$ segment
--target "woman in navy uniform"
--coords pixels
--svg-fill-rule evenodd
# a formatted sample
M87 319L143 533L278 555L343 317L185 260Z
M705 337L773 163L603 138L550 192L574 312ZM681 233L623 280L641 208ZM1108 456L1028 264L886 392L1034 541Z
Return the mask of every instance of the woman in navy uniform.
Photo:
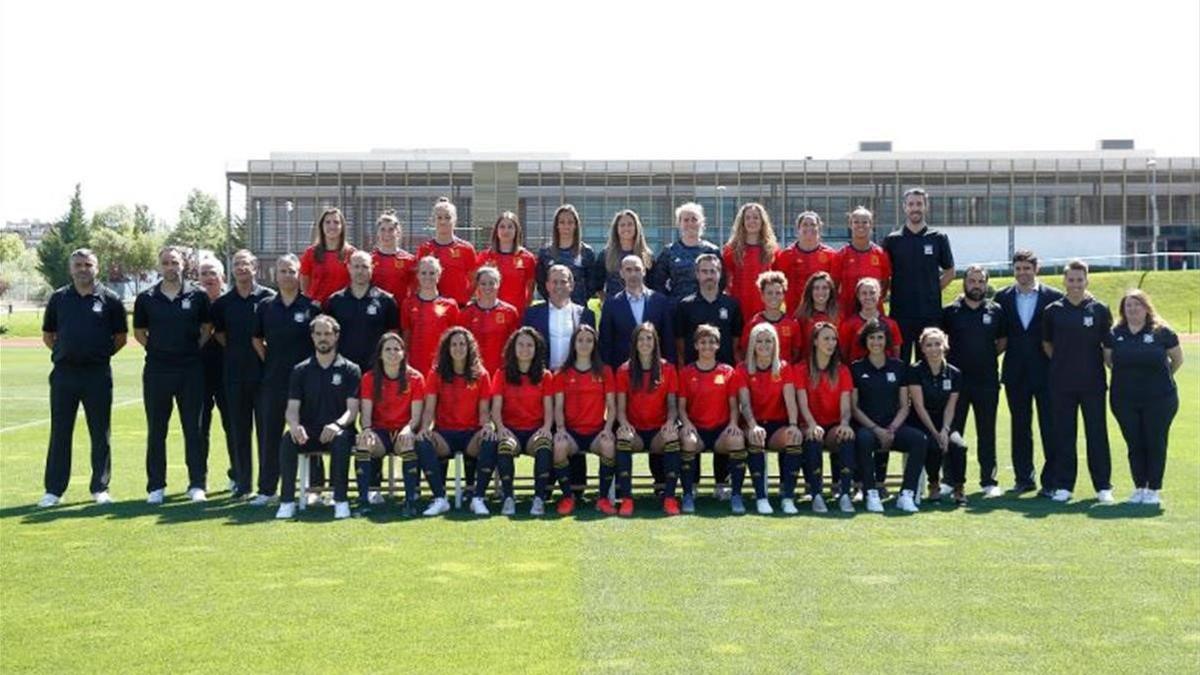
M925 467L929 483L929 500L939 501L943 491L938 483L945 463L945 482L950 486L955 503L960 506L967 504L964 492L967 448L960 434L952 430L952 426L961 393L963 380L961 371L946 361L946 353L950 346L949 338L940 328L928 327L919 336L918 344L922 359L910 367L908 388L914 411L907 420L908 424L926 433L926 456Z

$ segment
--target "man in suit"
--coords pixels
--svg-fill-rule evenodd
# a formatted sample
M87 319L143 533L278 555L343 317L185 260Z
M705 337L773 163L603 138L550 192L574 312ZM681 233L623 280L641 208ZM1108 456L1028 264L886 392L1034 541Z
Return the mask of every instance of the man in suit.
M1042 496L1051 496L1053 475L1050 463L1054 441L1051 406L1048 385L1049 360L1042 349L1042 318L1046 306L1064 297L1061 292L1037 281L1038 259L1031 250L1017 250L1012 259L1016 283L996 293L995 301L1003 310L1006 322L1007 344L1001 371L1001 376L1011 417L1012 458L1016 481L1012 491L1019 494L1037 489L1033 456L1033 409L1035 401L1044 460L1040 479Z
M625 289L611 297L605 304L601 316L599 332L601 356L605 364L615 369L630 357L631 349L630 341L633 330L642 323L648 322L654 325L658 332L663 351L662 356L670 362L675 363L675 345L673 331L672 305L668 297L663 294L655 292L644 286L645 268L643 262L639 256L629 255L622 260L620 272Z

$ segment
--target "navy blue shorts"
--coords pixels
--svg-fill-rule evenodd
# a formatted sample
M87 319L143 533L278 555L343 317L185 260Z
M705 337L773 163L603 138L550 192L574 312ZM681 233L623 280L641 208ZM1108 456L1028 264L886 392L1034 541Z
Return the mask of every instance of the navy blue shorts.
M635 430L635 432L643 442L643 452L651 452L653 440L658 434L661 429L643 430Z
M706 451L715 452L717 442L720 437L727 427L723 426L715 429L705 429L697 428L697 432L700 442L700 446L697 452L702 452Z
M518 442L517 454L525 453L530 440L539 429L539 428L524 430L509 428L511 432Z
M591 451L592 444L599 434L599 432L591 434L581 434L567 428L567 433L575 442L579 451L586 453Z
M397 454L394 443L393 434L398 430L379 429L373 427L369 429L380 441L384 449L384 455Z
M445 441L452 454L457 453L465 453L470 442L479 430L478 428L469 430L446 430L438 429L437 432Z
M763 427L766 433L765 442L768 446L772 435L773 437L778 430L788 427L788 423L785 421L771 421L761 422L760 420L759 425Z

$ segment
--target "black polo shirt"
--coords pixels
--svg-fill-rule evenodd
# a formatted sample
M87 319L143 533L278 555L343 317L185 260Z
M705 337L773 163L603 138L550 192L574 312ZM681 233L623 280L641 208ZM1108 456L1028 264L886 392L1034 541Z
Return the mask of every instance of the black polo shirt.
M339 353L328 368L322 368L315 355L296 365L290 374L288 399L300 401L300 422L310 436L326 425L335 421L345 413L347 398L358 398L361 375L360 368Z
M319 307L307 296L299 293L290 305L284 302L281 294L261 301L255 314L254 336L266 342L266 354L262 372L263 381L279 387L287 382L291 372L295 365L312 356L314 351L310 331L310 321L321 313Z
M915 234L907 226L888 234L884 239L883 247L890 257L892 268L892 276L890 288L890 317L906 319L936 319L942 313L940 277L943 269L954 268L954 262L949 239L944 233L925 227Z
M742 334L743 323L739 305L734 298L719 292L715 301L710 302L700 293L695 293L682 299L676 307L676 337L683 339L685 363L693 363L697 358L694 339L694 331L700 324L711 324L721 331L721 342L716 358L718 362L734 365L734 345Z
M1102 348L1109 340L1112 322L1110 311L1105 305L1089 295L1078 305L1074 305L1065 297L1048 305L1043 314L1043 340L1052 344L1053 353L1049 363L1049 382L1052 389L1065 392L1077 392L1084 391L1103 392L1106 387L1106 376Z
M326 313L338 320L341 328L338 344L339 353L365 370L372 366L370 362L379 339L386 331L399 329L399 310L394 297L389 293L371 285L361 298L354 296L349 286L331 295L324 305Z
M161 281L137 296L134 307L134 328L149 330L145 362L147 368L177 368L198 364L200 360L200 347L199 342L202 325L210 322L210 301L204 290L197 285L185 281L179 293L172 300L161 292Z
M951 394L960 392L963 379L962 371L947 362L938 374L934 375L929 365L922 361L909 367L907 384L920 386L922 392L924 408L936 426L940 427L945 423L944 413ZM910 413L907 421L920 428L924 426L914 411Z
M256 324L256 313L258 304L275 296L275 291L255 283L247 296L243 297L235 286L221 296L213 303L211 313L214 332L225 334L224 363L225 381L258 381L261 377L262 364L252 345Z
M50 297L46 307L42 325L43 332L56 333L56 339L51 354L52 363L80 366L108 364L113 353L115 335L128 333L128 325L124 305L114 292L99 284L94 285L92 293L82 297L72 283L55 291Z
M878 425L887 426L893 421L899 409L900 391L908 382L907 366L898 359L888 358L881 368L877 368L865 357L851 364L851 371L855 387L858 393L858 408Z
M985 300L976 308L972 308L960 297L943 309L942 325L949 338L950 348L947 359L961 371L965 386L999 388L997 340L1007 336L1007 316L1000 304Z
M1126 325L1120 325L1113 329L1109 343L1112 353L1111 395L1113 399L1125 401L1147 401L1176 393L1176 384L1171 376L1166 351L1179 346L1178 336L1169 328L1164 326L1152 331L1145 327L1134 335Z

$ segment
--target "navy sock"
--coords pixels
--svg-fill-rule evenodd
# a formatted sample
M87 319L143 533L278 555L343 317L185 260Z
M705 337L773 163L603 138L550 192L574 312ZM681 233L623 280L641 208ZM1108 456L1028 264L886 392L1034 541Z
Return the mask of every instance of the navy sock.
M420 482L420 468L416 453L411 451L401 453L403 481L404 482L405 498L408 503L415 504Z
M503 494L506 499L514 497L514 491L513 489L515 457L517 450L515 443L511 442L502 443L498 451L498 464ZM486 484L476 486L480 490L486 490Z
M473 497L475 493L474 486L474 478L476 475L479 460L475 457L463 453L463 474L465 478L463 491L464 497L468 500ZM444 470L442 474L443 478L443 485L448 474L448 470Z
M699 463L697 460L698 455L694 453L684 452L680 452L680 471L683 495L694 495L696 476L695 472Z
M679 441L669 441L664 446L663 463L665 475L664 476L664 489L663 494L667 497L674 497L676 492L677 483L679 479L682 469L681 453Z
M561 489L563 497L573 496L570 477L570 460L566 460L554 464L554 473L555 479Z
M805 481L808 494L813 495L821 494L823 487L823 468L822 445L816 441L810 440L804 442L802 446L802 462Z
M491 480L498 457L498 443L494 441L484 441L480 446L480 453L477 462L475 477L475 488L472 492L472 496L484 497L486 493L486 487Z
M766 456L764 448L751 448L747 459L756 500L767 498L766 473Z
M445 488L444 475L441 471L433 442L428 440L420 440L415 443L415 448L420 466L435 498L445 498Z
M548 486L551 477L552 461L552 450L548 447L540 447L535 449L534 478L534 490L535 496L544 500L547 498ZM568 482L568 492L569 490L569 480Z
M839 487L842 494L851 494L852 490L852 485L855 472L855 457L856 449L854 440L842 442L838 447L838 456L840 459L840 463Z
M616 468L616 459L600 456L599 461L599 494L600 498L607 499L612 485Z
M781 457L782 466L781 497L788 499L794 498L796 486L799 478L802 455L802 450L800 446L792 446L788 445Z
M746 461L749 454L744 450L739 451L734 451L729 454L729 460L728 467L731 484L731 494L741 496L746 474Z
M361 505L368 505L368 500L372 471L372 461L369 452L356 448L354 451L356 474L356 483L358 490L358 500Z
M617 473L617 490L619 498L631 498L632 494L632 462L633 464L632 444L628 441L617 441L616 467Z

